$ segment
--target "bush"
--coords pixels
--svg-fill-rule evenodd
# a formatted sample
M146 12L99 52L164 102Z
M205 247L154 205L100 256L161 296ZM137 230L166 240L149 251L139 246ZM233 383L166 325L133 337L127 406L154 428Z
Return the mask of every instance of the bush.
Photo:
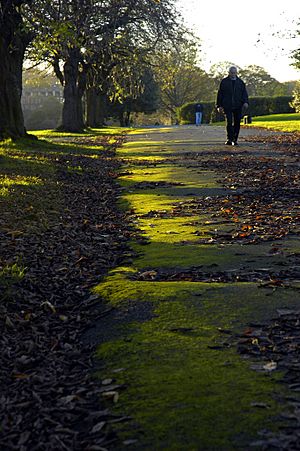
M295 109L296 113L300 113L300 82L299 80L296 84L295 88L293 92L293 98L291 103L291 107Z
M277 97L249 97L249 103L250 105L247 114L251 116L258 116L276 114L283 114L296 112L291 103L293 99L291 96L279 96ZM215 102L201 102L203 105L203 123L213 123L225 120L224 115L218 113L215 107ZM190 124L195 122L195 103L188 103L178 109L178 119L181 124Z
M277 97L250 97L249 102L250 106L249 107L248 114L252 116L260 116L274 114L281 114L292 113L296 111L290 104L292 100L292 96L279 96Z
M178 120L180 124L188 124L195 123L195 107L196 103L201 103L203 106L203 112L202 123L210 123L211 121L211 117L212 113L215 108L215 106L214 102L195 102L191 103L188 103L179 108L178 108L177 112Z

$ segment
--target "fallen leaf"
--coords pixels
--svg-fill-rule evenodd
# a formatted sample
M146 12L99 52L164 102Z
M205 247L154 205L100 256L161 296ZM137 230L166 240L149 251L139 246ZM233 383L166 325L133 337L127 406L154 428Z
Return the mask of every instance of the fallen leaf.
M95 433L101 431L106 424L107 423L103 421L101 422L100 422L93 426L93 427L91 431L91 433Z
M273 361L269 362L267 364L263 365L263 369L267 371L275 371L273 370L277 369L277 363Z

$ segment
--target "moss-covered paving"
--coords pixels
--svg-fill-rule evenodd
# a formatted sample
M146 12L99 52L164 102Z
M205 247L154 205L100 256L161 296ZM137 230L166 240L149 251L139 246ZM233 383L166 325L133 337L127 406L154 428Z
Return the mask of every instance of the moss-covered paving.
M257 280L245 283L204 283L191 280L173 281L151 281L151 271L199 268L206 273L235 271L274 270L295 250L295 242L291 240L276 242L281 252L271 252L274 243L269 242L244 246L240 244L199 244L199 229L206 236L215 226L209 214L184 214L175 216L171 214L174 205L201 196L221 196L223 191L219 174L188 164L184 158L185 140L189 142L188 152L211 152L211 157L225 151L213 128L202 127L201 132L193 128L137 131L119 152L119 156L126 161L127 167L120 179L124 189L121 202L133 211L133 219L149 243L132 242L135 256L126 266L114 269L94 290L116 308L124 319L113 339L103 336L98 352L99 358L107 363L105 369L99 373L101 378L110 379L125 387L115 399L115 410L132 417L131 421L116 425L125 444L132 444L133 449L166 450L218 450L249 449L251 443L259 437L259 431L266 429L277 431L279 414L284 408L280 399L284 389L277 381L282 375L274 372L257 373L250 368L251 363L237 354L234 335L243 331L249 323L257 324L270 319L277 309L298 304L293 287L277 288L262 286ZM133 305L138 312L145 305L152 307L146 321L144 315L129 322L127 313ZM145 274L145 280L133 278L137 272ZM240 152L248 152L247 145L243 144ZM219 229L226 226L220 222Z

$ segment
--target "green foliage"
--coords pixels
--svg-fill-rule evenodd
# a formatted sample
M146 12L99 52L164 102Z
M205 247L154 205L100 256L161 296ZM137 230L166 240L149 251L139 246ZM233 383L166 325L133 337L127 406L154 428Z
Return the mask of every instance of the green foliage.
M294 108L297 113L300 113L300 82L299 80L296 84L295 88L293 92L293 98L290 104L292 108Z
M270 75L263 67L256 65L251 65L243 67L243 68L229 61L224 61L212 65L209 72L209 76L214 80L216 89L218 89L220 81L227 76L229 67L236 66L238 70L238 75L246 84L249 96L282 96L291 95L295 82L289 82L281 83Z
M281 113L292 113L294 110L294 105L291 105L292 97L288 95L280 95L274 96L275 93L284 94L289 93L294 84L286 83L287 84L280 83L269 75L261 66L251 65L244 68L239 67L233 63L226 61L212 66L206 79L207 86L209 86L211 95L216 96L216 91L222 78L227 77L229 66L236 66L238 69L238 75L245 81L250 98L250 105L249 114L253 116ZM224 115L217 112L214 106L214 102L204 102L204 113L203 122L206 123L224 121ZM181 123L194 123L194 102L190 101L178 109L178 116ZM206 100L200 95L195 99L195 103L199 98ZM211 88L212 80L214 83L214 88Z
M141 113L149 114L155 112L159 107L159 103L160 99L159 94L159 88L157 82L154 80L152 72L150 68L146 68L137 83L139 87L140 94L126 96L126 89L123 92L122 98L118 97L113 101L110 102L107 109L107 116L119 120L121 126L129 126L131 122L131 113Z
M28 11L28 19L36 32L36 38L28 56L35 61L46 61L53 65L56 74L64 86L70 73L64 73L63 66L71 57L78 64L79 72L85 74L89 73L88 84L107 92L107 94L123 100L125 96L136 95L137 80L141 75L139 62L147 60L149 54L153 54L158 38L164 37L164 42L169 42L171 34L179 36L181 26L178 17L171 0L167 0L153 4L153 0L141 0L131 3L130 8L127 2L122 3L111 0L102 4L102 2L85 0L78 2L69 0L62 2L46 2L37 8L33 7ZM84 89L85 77L79 83Z
M257 116L281 113L293 113L294 109L290 105L292 98L288 96L282 96L278 97L250 97L250 105L248 113L252 116ZM203 123L218 122L224 120L224 116L217 113L214 102L201 102L204 107ZM195 103L188 103L178 110L178 116L181 123L195 123L195 111L194 113Z
M211 100L211 96L214 92L214 84L204 70L199 67L198 60L198 43L190 40L183 40L167 51L157 52L153 61L155 76L159 84L161 93L161 109L171 117L172 122L176 122L176 109L188 102L197 102L199 98L206 100Z
M294 60L293 66L297 68L298 69L300 69L300 48L296 49L291 53L291 55ZM299 38L300 32L300 27L299 29L300 24L298 21L298 29L296 30L296 34ZM294 37L296 37L295 35Z
M48 88L59 84L57 78L52 72L40 70L36 68L28 68L23 71L23 87L28 88L36 88L34 87L43 88Z
M249 97L250 104L248 113L252 116L259 116L273 114L290 113L294 113L294 109L290 104L293 98L289 96L279 96L277 97Z
M249 96L264 96L285 95L285 88L282 84L272 77L270 75L263 67L255 65L249 65L244 68L239 70L239 76L246 83L247 89Z
M238 65L229 61L223 61L214 64L210 67L209 74L209 76L213 79L215 84L215 87L217 90L222 79L226 77L228 74L228 69L233 66L235 66L238 70L239 73L240 68Z
M180 108L178 110L178 118L180 123L183 124L191 123L195 123L195 103L199 103L201 101L197 100L197 102L189 103L188 103L184 105ZM210 123L211 121L212 114L215 107L215 103L213 102L201 102L203 106L203 115L202 122L205 123Z

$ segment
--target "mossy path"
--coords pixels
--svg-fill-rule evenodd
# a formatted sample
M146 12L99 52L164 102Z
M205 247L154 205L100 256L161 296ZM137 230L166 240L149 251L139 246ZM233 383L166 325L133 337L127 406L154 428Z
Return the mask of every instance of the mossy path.
M239 162L238 171L249 160L276 158L279 162L283 155L274 156L271 149L262 144L248 143L242 140L240 147L232 149L223 144L224 128L203 126L142 130L131 133L128 141L118 152L125 165L120 181L123 186L122 204L131 211L137 227L142 230L143 237L132 244L135 256L128 256L128 265L115 270L94 290L116 308L114 315L102 327L110 330L99 334L98 356L107 366L99 375L126 387L114 398L116 411L132 416L132 421L117 426L125 444L132 444L132 449L167 450L217 450L250 449L250 444L259 438L259 431L266 429L277 431L279 414L283 409L281 398L284 388L277 382L281 375L273 371L257 372L250 368L251 362L238 355L234 337L252 323L259 324L271 318L278 308L293 307L298 303L293 286L278 287L260 282L291 261L299 245L291 234L285 237L243 242L243 234L237 235L238 239L225 241L219 238L232 233L232 227L240 220L236 218L229 220L224 206L222 216L213 214L215 202L217 210L221 202L228 203L231 196L247 195L248 188L224 183L232 172L232 167ZM243 135L255 132L243 131Z

